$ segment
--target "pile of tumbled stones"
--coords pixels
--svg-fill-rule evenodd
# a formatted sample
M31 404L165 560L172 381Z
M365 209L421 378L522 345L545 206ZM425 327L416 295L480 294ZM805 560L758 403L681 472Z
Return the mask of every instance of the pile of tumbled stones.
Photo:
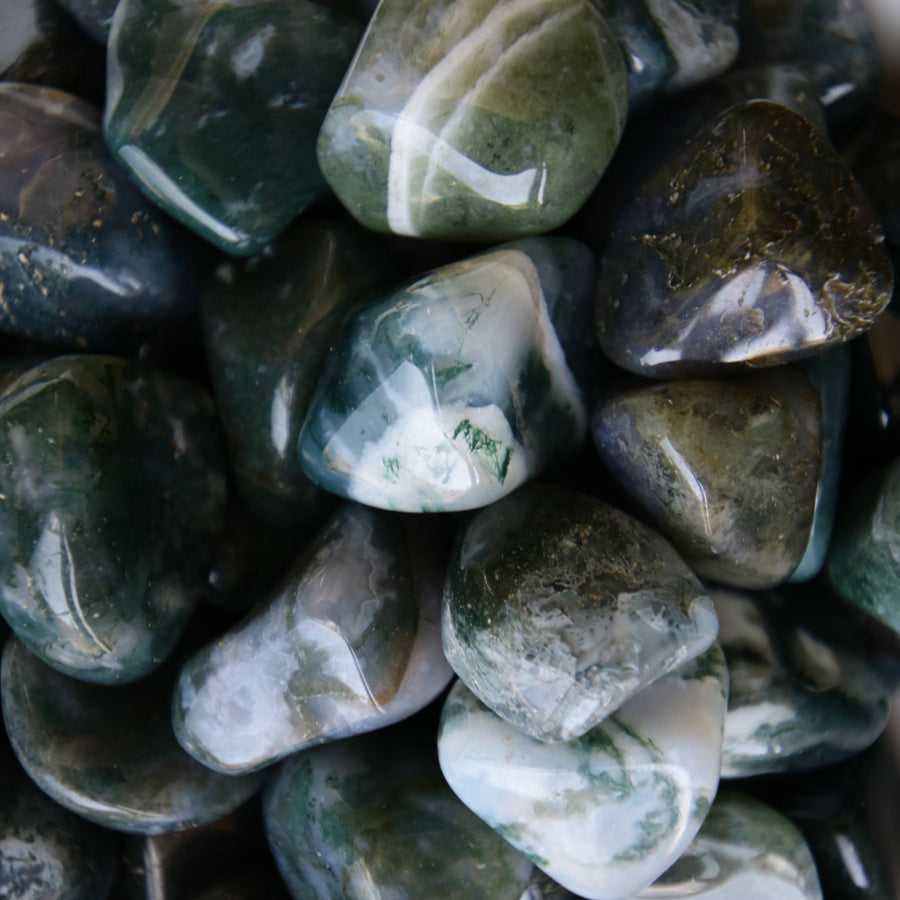
M0 0L0 596L4 740L0 752L0 897L13 898L520 900L698 897L729 899L900 898L900 722L889 713L900 670L900 299L891 303L900 243L900 101L890 92L900 34L886 0L381 0L59 0Z

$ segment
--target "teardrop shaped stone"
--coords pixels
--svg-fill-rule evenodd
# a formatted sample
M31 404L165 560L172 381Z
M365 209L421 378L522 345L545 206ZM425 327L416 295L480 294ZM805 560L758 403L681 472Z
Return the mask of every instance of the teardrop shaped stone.
M438 738L439 759L445 778L463 802L564 887L590 900L628 900L667 870L693 840L709 810L718 785L727 691L727 673L721 649L715 644L706 653L650 686L581 738L565 743L543 743L526 736L490 711L459 681L445 702Z
M413 236L493 242L553 230L573 215L596 186L621 136L628 105L627 82L621 51L605 20L589 0L472 0L463 4L450 0L386 0L379 5L324 122L318 144L319 165L327 181L347 209L367 228Z
M566 238L522 240L441 268L359 311L351 320L329 356L299 440L300 459L308 476L330 491L368 505L410 512L460 510L486 506L580 444L587 419L583 401L552 317L571 320L569 308L591 303L582 276L591 270L592 256L585 246Z
M480 512L466 527L453 554L445 586L442 631L445 656L458 675L491 710L531 737L544 741L567 741L581 736L654 681L706 650L716 638L718 624L703 587L664 539L638 521L589 496L554 487L533 484Z
M676 152L644 184L625 209L603 257L597 292L597 311L601 343L608 356L625 369L655 377L686 377L738 364L775 365L851 339L866 331L890 300L893 277L878 216L823 134L800 114L780 104L759 99L729 108Z
M695 571L703 577L745 587L767 587L786 580L800 563L810 539L820 473L821 410L817 395L805 377L789 368L738 380L688 380L640 387L613 394L595 410L592 435L603 459L625 489L641 503Z
M452 792L442 777L432 744L423 748L393 731L359 737L302 752L282 764L267 788L264 801L266 832L279 868L295 898L345 898L349 900L418 900L425 897L446 900L519 900L531 874L533 864L470 811Z
M4 721L13 749L29 776L56 802L90 820L114 830L150 834L185 829L223 817L249 799L261 785L261 776L228 777L214 772L192 759L177 744L171 732L169 712L174 670L166 669L132 685L110 687L77 681L45 665L13 637L4 649L0 682Z
M173 725L178 742L192 755L219 772L236 773L256 770L304 747L387 726L423 708L443 690L452 675L440 651L439 588L431 582L441 575L425 545L417 544L415 560L398 518L362 506L348 505L338 512L293 568L268 604L189 660L181 672L173 703ZM434 533L418 527L426 542L434 540Z
M27 647L51 665L80 679L107 683L132 681L152 671L168 656L182 632L205 581L224 516L225 491L224 459L212 401L200 387L142 364L109 356L61 356L31 368L0 395L0 612Z

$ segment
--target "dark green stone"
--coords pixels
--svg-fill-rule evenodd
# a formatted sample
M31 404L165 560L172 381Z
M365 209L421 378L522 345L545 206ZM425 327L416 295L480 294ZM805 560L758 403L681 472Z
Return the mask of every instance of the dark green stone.
M298 436L327 351L346 312L386 277L390 267L370 237L355 228L328 222L303 222L286 233L266 255L221 269L206 287L202 302L206 354L228 445L230 463L243 498L260 517L298 521L309 518L322 506L317 487L304 475L297 453Z
M183 319L189 311L194 277L200 260L191 237L159 213L138 191L104 148L97 111L73 96L30 85L0 83L0 331L74 348L114 352L128 351L164 325Z
M840 514L834 539L828 556L828 574L832 583L842 596L895 631L900 632L900 458L870 478L858 489Z
M718 117L657 169L624 209L603 257L597 291L598 322L603 350L618 364L636 373L658 377L685 377L737 365L775 365L852 339L867 330L890 300L893 278L877 214L822 133L805 118L782 104L758 100L734 106Z
M387 734L354 739L307 751L283 763L267 789L264 807L268 839L282 874L295 900L419 900L426 897L459 900L519 900L532 874L532 863L465 807L442 779L433 748L425 749Z
M143 191L173 216L229 254L253 254L279 234L296 215L327 190L315 162L315 142L324 114L351 58L362 29L354 20L307 0L228 0L211 5L201 0L121 0L109 41L109 87L104 118L104 134L113 153L128 169Z
M748 587L772 586L789 578L805 554L811 536L820 474L821 415L819 398L804 376L790 369L783 369L739 380L687 380L630 389L612 393L594 412L593 435L602 457L621 485L644 507L693 568L705 578Z
M25 644L48 663L79 678L100 682L123 682L139 678L161 665L180 635L206 578L224 512L225 482L221 443L211 400L199 387L141 364L110 357L74 356L52 359L29 370L0 395L0 612Z
M97 823L119 831L154 834L185 829L220 818L250 798L261 785L257 776L228 777L214 772L192 759L177 744L170 728L170 700L175 672L170 668L132 685L111 687L76 681L45 665L13 637L4 649L1 684L4 721L13 749L29 776L58 803Z
M105 900L111 890L116 866L115 845L111 834L64 809L39 790L21 769L3 738L3 747L0 751L0 896L5 900Z

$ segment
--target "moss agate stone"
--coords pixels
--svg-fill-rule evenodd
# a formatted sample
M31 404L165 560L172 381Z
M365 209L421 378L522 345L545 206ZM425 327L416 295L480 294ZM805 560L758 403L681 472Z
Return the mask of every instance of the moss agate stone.
M227 440L231 467L244 500L262 518L302 520L316 510L318 489L304 474L296 451L299 433L327 351L346 311L374 286L384 280L389 267L368 236L356 229L329 222L305 222L289 230L273 247L271 253L240 264L224 265L206 287L202 302L203 327L206 356Z
M163 671L132 685L111 687L77 681L45 665L13 637L4 649L0 681L4 722L13 749L29 776L56 802L90 820L114 830L150 834L187 829L222 817L249 799L262 784L259 776L227 777L212 771L183 752L172 735L169 714L173 672Z
M442 626L444 653L457 674L490 709L529 736L541 741L567 741L581 736L651 683L707 649L715 639L718 627L711 601L696 578L662 537L632 518L591 497L566 490L538 485L527 487L480 512L467 526L453 554L445 586Z
M639 387L612 395L595 410L592 435L605 462L624 488L641 503L695 571L703 577L745 587L767 587L787 580L805 555L812 531L820 471L821 414L817 395L804 376L787 368L773 372L739 380L689 380Z
M479 819L454 795L440 774L433 748L423 749L385 734L353 739L309 750L284 762L266 789L264 806L267 836L280 870L295 900L415 900L440 897L449 900L519 900L533 870L531 862Z
M900 458L870 479L856 491L846 509L841 512L828 560L828 574L831 582L843 597L896 632L900 632Z
M102 139L98 113L81 100L55 90L20 84L0 84L0 331L78 349L116 352L132 348L164 322L181 318L182 298L190 295L196 256L191 240L163 216L137 190L107 152Z
M800 831L784 816L766 804L747 796L732 792L719 793L695 839L676 863L647 890L638 894L639 898L680 898L695 896L708 900L745 900L765 897L780 900L822 900L822 890L812 854Z
M420 541L411 547L402 525L395 517L364 507L348 505L338 512L294 567L275 596L248 619L190 659L181 672L173 703L173 723L177 739L190 754L217 771L235 773L257 770L290 753L320 743L387 726L422 709L443 690L452 675L440 650L439 595L433 556ZM417 526L427 543L434 539L427 530Z
M156 669L169 654L183 630L204 582L224 516L225 490L224 464L212 401L201 388L140 363L100 356L65 356L38 364L0 394L0 612L25 645L54 667L84 680L107 683L132 681Z
M732 65L738 54L738 33L737 29L739 0L638 0L624 4L613 0L596 0L596 5L606 18L622 49L628 74L629 113L645 109L667 93L687 89L721 74Z
M199 0L121 0L109 35L108 86L103 131L114 156L126 167L142 190L171 215L226 252L243 255L254 253L279 234L296 215L327 190L315 162L315 140L326 111L360 37L361 26L341 14L307 0L226 0L212 4Z
M715 644L707 652L651 685L581 738L565 743L543 743L528 737L491 712L459 681L446 700L439 730L438 749L441 768L449 784L463 802L565 888L589 900L628 900L665 872L693 840L709 810L718 785L728 677L722 652Z
M317 148L321 170L345 207L367 228L412 236L493 242L553 230L576 212L599 181L621 136L628 105L626 72L621 52L611 31L590 0L474 0L462 4L448 0L389 0L380 4L324 122Z
M838 762L864 750L876 740L886 725L889 707L886 687L844 621L831 628L813 629L807 623L823 619L820 603L808 602L797 596L760 595L716 590L712 593L720 623L719 639L728 663L731 686L725 728L722 777L739 777L806 770Z
M592 270L592 257L587 248L567 238L524 240L444 267L366 307L351 320L328 358L299 440L300 459L309 477L330 491L368 505L410 512L461 510L487 506L581 443L586 424L584 403L553 322L563 293L572 307L591 303L579 274Z
M652 377L689 377L736 365L775 365L852 339L868 329L890 300L893 277L878 216L822 133L801 115L783 105L762 99L736 105L720 115L651 175L624 210L604 254L597 291L597 311L601 345L608 356L621 367Z

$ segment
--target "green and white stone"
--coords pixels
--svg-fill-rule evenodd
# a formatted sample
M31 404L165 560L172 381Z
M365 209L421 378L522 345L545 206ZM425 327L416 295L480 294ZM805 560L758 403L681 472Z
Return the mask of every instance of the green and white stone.
M369 228L407 235L483 241L497 241L552 230L574 214L597 184L621 136L628 108L628 87L622 52L604 19L589 0L430 0L385 0L379 6L328 113L319 136L318 157L321 171L346 208Z
M647 686L709 648L719 630L712 603L698 580L663 537L633 518L588 495L545 485L528 486L479 513L466 527L452 557L444 592L442 627L444 653L456 673L491 710L527 734L541 741L565 741L581 736Z
M570 295L558 311L561 317L572 317L566 305L590 304L589 287L581 278L593 265L589 250L568 238L525 240L443 267L365 308L351 320L328 359L298 442L301 461L308 476L330 491L372 506L411 512L465 510L493 503L581 442L586 426L586 409L553 322L561 295Z
M712 594L720 624L719 638L728 662L731 687L725 729L722 777L739 777L809 769L843 760L869 747L883 731L889 711L887 690L880 676L854 644L845 622L840 636L815 631L803 623L824 618L820 603L807 603L799 596L784 597L716 590Z
M718 796L697 836L678 861L651 886L637 895L642 900L667 900L689 896L702 897L706 900L750 900L754 898L778 900L822 900L822 891L813 857L801 833L787 818L761 802L737 793L728 793Z
M649 687L587 734L569 743L542 743L522 734L486 708L460 681L451 692L443 710L438 741L439 762L450 786L467 805L565 888L590 900L626 900L650 884L672 865L694 838L710 808L718 784L727 693L727 673L722 652L715 644L707 653Z
M444 689L452 676L440 649L440 568L433 561L434 533L418 524L415 535L408 535L395 516L349 504L337 513L293 568L269 603L188 661L179 678L173 703L173 723L176 737L184 749L212 769L230 774L255 771L290 753L321 743L387 726L422 709Z

